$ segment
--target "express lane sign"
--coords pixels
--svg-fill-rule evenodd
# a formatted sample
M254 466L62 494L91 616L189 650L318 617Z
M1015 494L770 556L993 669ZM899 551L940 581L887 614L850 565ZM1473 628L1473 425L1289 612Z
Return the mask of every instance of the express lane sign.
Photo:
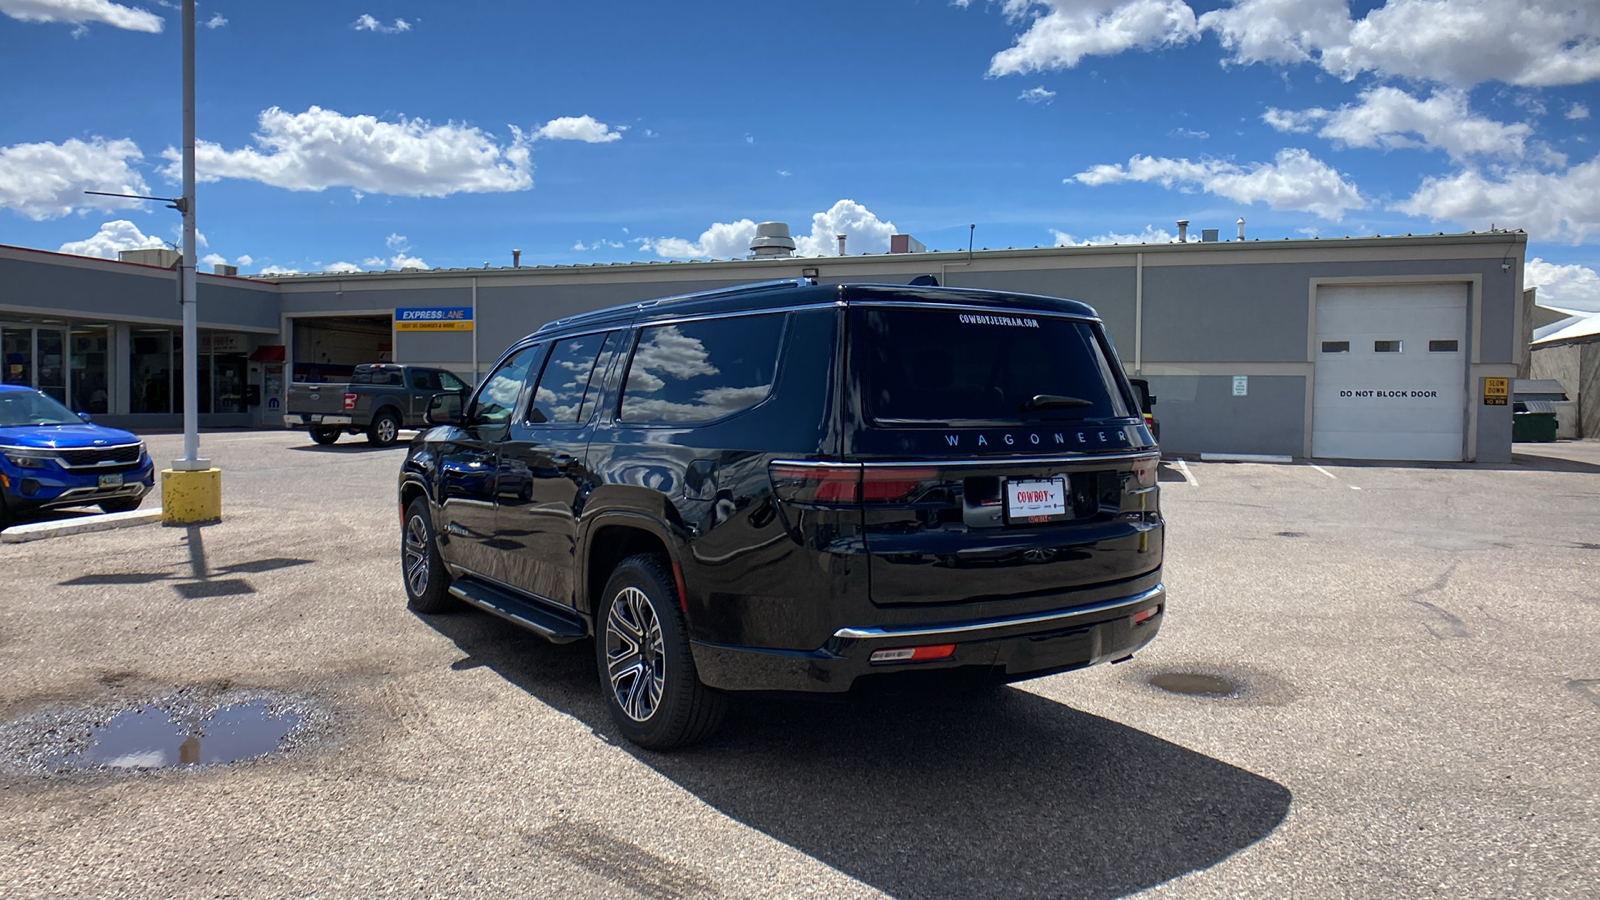
M394 324L397 331L415 332L420 331L473 331L473 311L471 307L415 307L413 308L396 308L394 312Z

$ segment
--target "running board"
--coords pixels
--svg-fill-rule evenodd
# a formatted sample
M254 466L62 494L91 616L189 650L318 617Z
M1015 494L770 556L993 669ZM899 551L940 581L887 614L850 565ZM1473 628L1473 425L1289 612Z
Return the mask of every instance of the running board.
M448 588L451 595L469 604L534 632L554 643L562 644L584 639L588 634L585 623L575 615L561 612L541 604L518 597L508 591L474 580L457 580Z

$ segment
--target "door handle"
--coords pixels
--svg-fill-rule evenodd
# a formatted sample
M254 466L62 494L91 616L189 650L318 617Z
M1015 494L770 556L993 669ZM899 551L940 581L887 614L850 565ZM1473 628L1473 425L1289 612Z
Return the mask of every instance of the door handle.
M565 468L571 465L576 461L575 457L565 454L555 454L550 458L556 468Z

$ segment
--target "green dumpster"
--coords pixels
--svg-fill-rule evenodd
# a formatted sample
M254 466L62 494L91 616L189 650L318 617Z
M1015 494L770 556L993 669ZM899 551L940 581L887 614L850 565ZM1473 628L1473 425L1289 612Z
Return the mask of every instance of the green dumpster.
M1513 442L1555 442L1557 433L1557 415L1552 412L1517 412L1513 418Z

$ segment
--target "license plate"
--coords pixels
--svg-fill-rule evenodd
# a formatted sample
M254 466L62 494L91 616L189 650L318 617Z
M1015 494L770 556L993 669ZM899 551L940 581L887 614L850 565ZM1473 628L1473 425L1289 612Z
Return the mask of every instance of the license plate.
M1066 483L1064 478L1035 480L1007 480L1006 486L1007 520L1014 522L1048 522L1066 517Z
M123 482L123 474L103 474L98 477L98 484L100 488L109 488L122 486Z

